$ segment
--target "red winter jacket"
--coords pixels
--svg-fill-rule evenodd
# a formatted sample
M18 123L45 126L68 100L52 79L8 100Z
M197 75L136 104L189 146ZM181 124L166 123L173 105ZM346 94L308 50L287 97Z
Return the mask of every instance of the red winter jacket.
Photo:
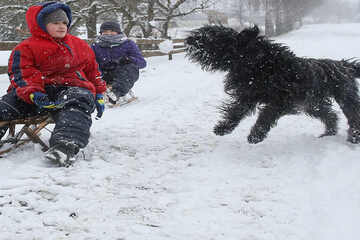
M15 88L18 97L28 103L32 103L29 97L30 94L37 91L45 93L45 85L77 86L89 89L94 95L97 93L103 93L106 89L105 81L101 79L94 53L86 42L72 35L68 34L61 40L56 40L43 30L42 16L46 15L46 11L50 12L57 8L62 8L67 14L71 22L71 12L69 7L65 4L52 2L53 5L36 5L29 8L26 14L26 20L32 36L18 44L12 52L9 60L8 69L11 84L9 90Z

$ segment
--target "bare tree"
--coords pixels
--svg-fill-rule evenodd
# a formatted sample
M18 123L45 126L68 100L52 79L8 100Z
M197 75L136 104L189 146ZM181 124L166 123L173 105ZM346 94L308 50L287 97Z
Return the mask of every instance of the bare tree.
M168 0L156 0L157 5L159 6L160 12L161 15L157 18L157 21L161 21L161 27L157 29L161 32L161 37L166 38L168 37L168 31L170 22L175 18L185 16L193 13L197 11L203 10L210 7L210 3L212 3L212 0L173 0L174 1ZM185 2L189 1L194 1L195 5L194 7L190 8L182 8Z
M267 36L279 35L288 32L292 30L298 26L302 25L302 19L312 10L320 5L324 0L263 0L265 3L265 32Z
M135 26L141 30L144 37L148 37L154 34L154 30L161 32L161 37L167 37L170 22L175 18L191 14L197 11L207 8L212 0L105 0L101 1L95 0L64 0L64 3L68 4L72 10L73 16L72 24L70 28L70 32L76 35L78 29L82 26L86 26L87 38L91 39L95 37L97 33L97 24L102 20L115 19L120 20L125 34L129 35ZM2 0L2 4L0 7L0 35L1 39L16 40L20 38L16 33L15 28L25 28L25 14L28 7L39 1L33 0Z
M39 2L35 0L2 0L0 8L0 29L1 31L0 35L2 39L14 40L18 40L23 37L15 30L20 28L21 32L26 32L27 30L25 20L25 15L27 10L30 6ZM71 27L70 32L76 31L78 27L84 24L86 26L88 38L93 38L96 34L96 28L97 18L105 13L108 9L113 10L107 1L87 0L65 0L64 3L68 4L72 10L73 15L73 19Z
M87 38L90 39L95 38L97 34L97 25L99 17L100 17L106 14L113 16L120 8L115 0L115 4L108 0L104 1L92 0L66 0L68 1L63 1L71 7L73 15L73 23L71 27L70 31L75 32L81 25L85 25L87 33Z
M214 24L227 25L228 23L228 18L227 14L224 13L216 10L205 10L207 11L203 11L206 13L209 24Z
M137 1L131 0L133 4L126 4L120 10L124 32L129 35L132 29L137 26L141 29L143 37L147 38L153 35L155 30L161 33L161 37L168 38L168 31L171 21L175 18L191 14L209 7L209 3L213 0L135 0ZM117 0L112 0L111 3Z
M278 15L279 19L276 25L276 34L279 35L290 31L301 25L302 25L302 19L312 10L320 5L324 1L322 0L280 0L277 6Z
M275 23L274 18L275 20L274 14L272 1L270 0L265 0L265 35L269 36L273 36L275 33Z
M139 24L143 32L143 37L145 37L146 38L151 36L153 32L154 26L152 23L154 20L158 12L158 11L156 8L156 1L158 0L146 0L145 3L144 11L142 12L146 13L144 17L143 18L144 21L141 21Z
M3 40L21 40L28 35L28 31L27 26L25 19L25 15L29 5L34 4L35 0L33 1L19 0L3 0L0 9L0 38Z

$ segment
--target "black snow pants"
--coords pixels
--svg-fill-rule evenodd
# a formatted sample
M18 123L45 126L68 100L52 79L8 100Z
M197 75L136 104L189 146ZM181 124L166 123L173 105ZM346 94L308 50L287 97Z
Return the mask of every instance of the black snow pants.
M103 73L103 78L106 82L106 83L112 87L112 92L118 97L122 97L126 95L134 85L135 83L139 78L139 68L133 63L129 63L131 64L120 65L116 66L116 68L112 70L104 70Z
M9 92L0 99L0 121L5 121L40 115L46 115L49 111L55 123L55 125L49 142L51 147L60 143L69 142L76 144L80 148L84 148L88 143L90 135L90 128L92 124L91 114L95 108L95 100L93 95L89 90L78 87L67 87L50 85L45 88L50 100L63 103L63 108L56 110L41 110L32 104L28 104L17 97L15 90ZM0 130L0 139L4 136L8 128L3 126Z

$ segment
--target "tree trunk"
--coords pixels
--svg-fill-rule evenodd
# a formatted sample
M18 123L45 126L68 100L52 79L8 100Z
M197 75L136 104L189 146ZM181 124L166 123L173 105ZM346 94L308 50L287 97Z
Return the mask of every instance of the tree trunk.
M126 26L124 30L123 31L126 36L129 36L132 29L136 24L136 22L132 21L130 21Z
M152 34L153 28L149 22L145 23L144 29L143 27L142 29L144 38L147 38L151 36Z
M284 32L282 33L286 33L292 31L294 27L296 20L296 10L292 10L291 8L291 4L287 3L283 3L284 15L284 23L283 21L284 27Z
M273 36L275 32L274 31L274 26L272 12L271 0L266 0L265 5L265 35L269 37Z
M238 2L239 6L238 4L238 9L239 13L238 14L240 27L242 28L244 25L244 23L243 18L244 20L243 11L243 3L240 1Z
M168 32L169 24L171 20L171 18L167 18L164 22L162 26L161 37L164 38L168 38Z
M96 4L93 4L89 11L89 14L87 19L86 20L87 38L90 39L96 38L97 33L96 29L97 17L97 9Z
M281 0L276 0L274 4L275 5L274 9L275 13L275 34L276 36L280 35L285 32L284 27L284 13L282 4Z
M143 24L145 25L144 28L143 32L144 38L147 38L151 36L153 31L153 26L149 23L154 20L155 14L155 0L151 0L148 2L147 9L147 21Z

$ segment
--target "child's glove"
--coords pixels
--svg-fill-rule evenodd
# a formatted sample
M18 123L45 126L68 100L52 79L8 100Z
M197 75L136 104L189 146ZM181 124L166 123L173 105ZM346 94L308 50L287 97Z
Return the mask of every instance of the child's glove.
M34 92L30 94L30 98L32 102L40 108L45 109L53 109L61 107L60 105L55 102L49 100L48 95L41 92Z
M122 57L117 60L116 59L116 63L120 65L124 65L127 64L132 63L132 61L129 57L125 56Z
M103 94L96 94L96 98L95 99L97 114L96 119L100 119L102 116L105 109L105 105L104 96Z

